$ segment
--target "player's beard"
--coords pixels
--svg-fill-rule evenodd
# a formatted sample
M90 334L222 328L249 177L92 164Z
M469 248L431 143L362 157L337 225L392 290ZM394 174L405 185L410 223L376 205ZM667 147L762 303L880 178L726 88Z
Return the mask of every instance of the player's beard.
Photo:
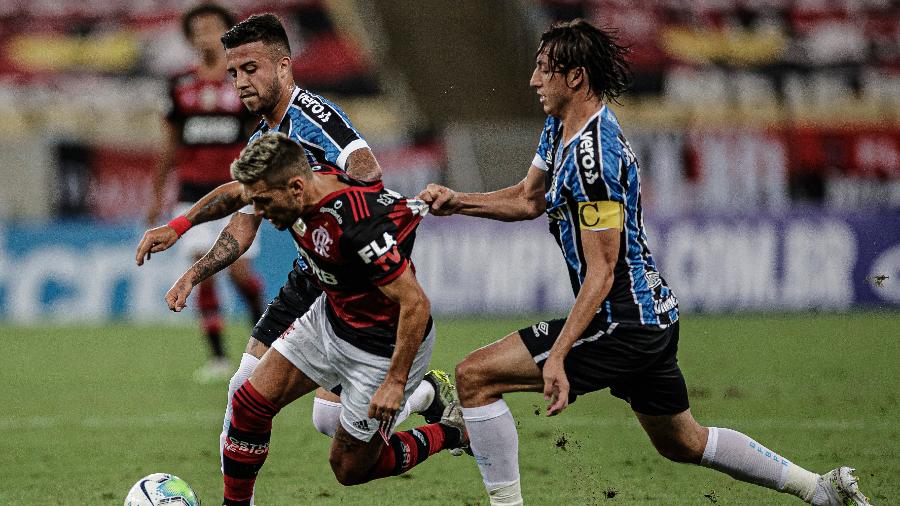
M274 110L279 101L282 90L281 82L277 74L266 88L264 93L258 96L259 102L255 110L250 110L252 113L265 116L271 114Z

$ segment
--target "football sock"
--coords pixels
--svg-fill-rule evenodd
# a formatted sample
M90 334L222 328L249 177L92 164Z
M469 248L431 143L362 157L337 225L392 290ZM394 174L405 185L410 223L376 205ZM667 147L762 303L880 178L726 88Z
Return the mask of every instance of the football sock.
M462 411L469 437L470 446L481 473L492 504L514 505L523 503L519 489L518 448L518 437L514 420L504 400L500 399L488 405L470 408L463 407Z
M794 464L740 432L725 428L710 427L707 443L701 461L701 465L720 471L736 479L794 495L809 503L812 499L819 476Z
M423 426L407 431L393 433L389 439L389 443L383 447L378 460L371 471L367 481L389 476L402 474L425 460L430 456L446 448L453 448L459 445L459 439L460 435L458 430L438 423Z
M261 318L263 311L263 301L262 297L263 291L263 286L260 279L255 273L251 273L243 280L239 283L235 283L237 290L247 306L252 318L252 324L255 324Z
M272 420L280 409L257 392L248 380L234 393L232 418L223 452L224 505L244 506L249 505L252 498L254 485L257 475L268 455Z
M427 381L421 381L420 383L407 400L405 404L398 413L396 417L395 426L399 425L413 413L418 413L428 408L432 402L436 394L433 386Z
M328 436L333 437L339 423L341 410L341 403L327 400L315 397L312 412L312 421L314 426L319 432Z
M201 327L210 345L212 353L216 357L224 357L225 355L221 335L223 327L222 321L219 311L219 302L215 286L214 280L210 279L199 284L198 289L198 306L201 316Z
M261 359L259 359L251 354L243 353L239 367L230 380L228 389L226 410L223 422L223 428L220 437L220 456L223 455L224 444L227 436L231 421L232 413L232 402L235 391L250 377Z

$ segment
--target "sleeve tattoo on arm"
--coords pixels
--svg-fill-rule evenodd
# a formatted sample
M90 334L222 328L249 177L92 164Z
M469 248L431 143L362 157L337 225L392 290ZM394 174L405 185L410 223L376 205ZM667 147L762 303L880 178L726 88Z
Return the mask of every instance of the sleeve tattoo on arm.
M242 252L239 243L228 230L223 230L216 242L213 246L201 259L196 262L192 268L195 274L196 283L199 283L231 264L241 256Z
M239 197L227 194L219 194L214 197L208 202L203 205L193 216L192 223L197 224L221 218L242 207L242 203Z

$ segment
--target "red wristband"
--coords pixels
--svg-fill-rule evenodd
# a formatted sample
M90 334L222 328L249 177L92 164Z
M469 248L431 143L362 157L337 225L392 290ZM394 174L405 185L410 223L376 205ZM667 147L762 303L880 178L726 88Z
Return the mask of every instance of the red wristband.
M192 226L192 224L185 216L181 215L169 221L167 225L173 229L180 238L187 230L189 230Z

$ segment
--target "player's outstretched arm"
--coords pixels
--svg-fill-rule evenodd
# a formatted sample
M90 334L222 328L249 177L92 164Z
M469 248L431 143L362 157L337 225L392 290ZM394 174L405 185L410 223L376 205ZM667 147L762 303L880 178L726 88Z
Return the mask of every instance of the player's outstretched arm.
M547 206L544 197L544 172L532 166L525 178L516 185L497 191L485 193L460 193L440 185L430 184L417 196L430 205L432 214L440 216L460 214L504 221L518 221L535 218L541 215Z
M594 317L598 308L603 302L612 287L615 266L618 256L621 230L614 228L600 230L582 230L581 243L587 268L586 276L559 336L551 348L543 369L544 387L544 398L550 402L546 415L551 416L558 414L567 407L570 387L564 368L564 360L575 342L583 333Z
M166 301L170 309L177 312L182 310L186 305L186 301L191 292L193 287L234 262L250 247L254 239L261 220L259 217L243 213L235 213L229 223L221 232L216 242L205 255L190 267L173 285L165 296Z
M346 171L352 177L364 181L376 181L382 179L382 170L370 148L361 148L352 152L348 157L346 165Z
M379 287L382 293L400 306L400 310L395 347L385 379L373 396L370 403L368 415L384 422L390 422L402 406L404 390L412 364L422 342L430 316L430 301L417 281L412 269L407 266L403 273L390 283Z
M217 187L196 202L184 216L194 225L223 218L239 210L250 203L245 194L241 183L237 181L231 181Z
M171 247L192 226L226 217L250 203L246 198L241 183L232 181L216 188L196 202L187 213L172 220L168 224L145 231L136 251L135 259L138 266L143 265L144 261L151 259L151 254L163 251Z

